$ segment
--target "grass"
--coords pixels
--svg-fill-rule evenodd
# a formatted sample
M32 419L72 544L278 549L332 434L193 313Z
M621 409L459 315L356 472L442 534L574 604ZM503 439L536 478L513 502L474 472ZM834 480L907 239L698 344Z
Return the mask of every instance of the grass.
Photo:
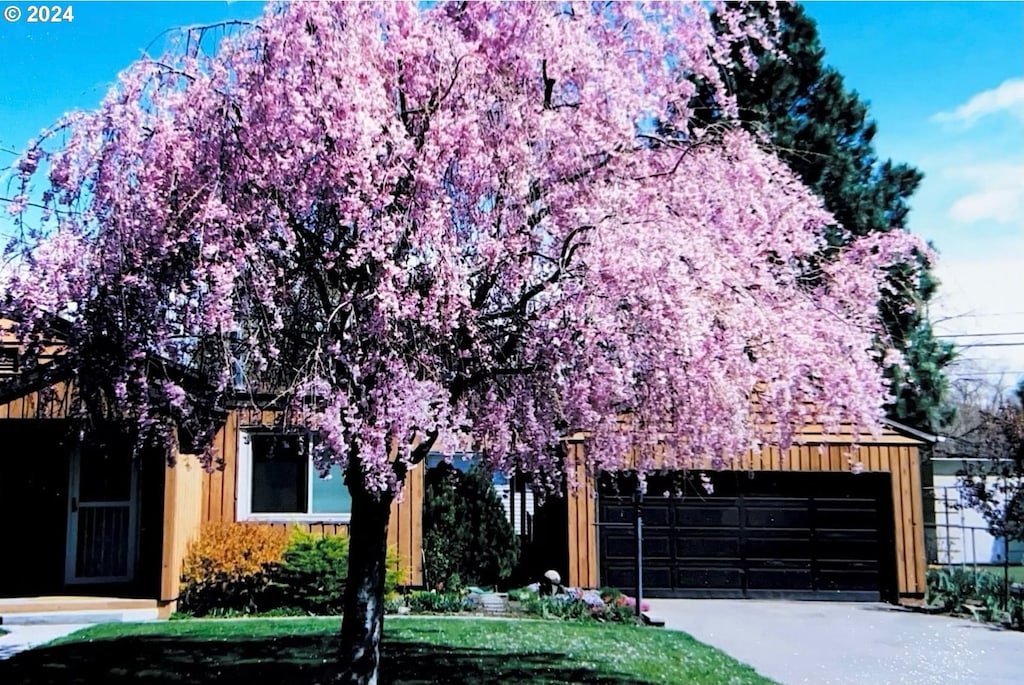
M1004 578L1004 566L998 565L978 565L976 570L993 575L1000 579ZM1011 565L1009 568L1009 576L1010 582L1024 583L1024 565ZM964 568L971 570L975 568L973 565L966 565ZM948 566L945 568L961 568L957 565L955 566Z
M382 650L381 685L472 684L510 684L651 685L657 683L723 685L772 685L748 667L682 633L634 626L545 621L418 617L387 620ZM223 619L95 626L0 663L0 682L6 685L85 684L123 685L218 684L270 685L325 682L336 648L337 619Z

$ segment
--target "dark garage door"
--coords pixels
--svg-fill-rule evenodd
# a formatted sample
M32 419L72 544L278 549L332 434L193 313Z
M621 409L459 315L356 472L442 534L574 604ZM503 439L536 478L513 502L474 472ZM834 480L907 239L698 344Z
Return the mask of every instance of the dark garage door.
M644 529L644 595L651 597L771 597L878 601L895 599L895 566L890 481L887 473L710 472L714 492L708 494L693 473L650 477L642 506ZM602 584L635 590L635 536L633 487L628 477L605 478L599 489L600 568Z

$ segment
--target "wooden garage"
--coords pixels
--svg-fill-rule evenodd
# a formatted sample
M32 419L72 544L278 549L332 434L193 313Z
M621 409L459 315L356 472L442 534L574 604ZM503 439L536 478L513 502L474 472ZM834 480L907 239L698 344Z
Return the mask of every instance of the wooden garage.
M569 529L568 579L571 584L588 587L611 585L627 589L636 587L636 508L643 518L644 595L651 597L732 597L896 601L901 597L923 597L926 571L920 473L920 450L932 437L891 422L877 439L864 440L854 449L852 434L825 436L814 426L802 433L803 443L782 454L776 449L748 454L727 471L697 470L652 474L640 504L635 499L635 482L629 473L606 475L583 485L568 501ZM568 444L569 459L581 469L585 457L583 440Z

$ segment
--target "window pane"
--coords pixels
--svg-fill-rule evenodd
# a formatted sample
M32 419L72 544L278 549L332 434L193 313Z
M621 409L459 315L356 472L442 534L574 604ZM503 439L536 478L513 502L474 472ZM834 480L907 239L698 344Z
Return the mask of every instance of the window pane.
M341 468L333 464L327 478L320 478L317 472L313 470L312 499L312 512L317 513L345 514L351 513L351 497L347 488L344 483Z
M79 490L77 495L80 502L126 501L131 500L131 489L133 465L130 450L120 449L118 445L111 445L103 449L82 447L79 476Z
M252 434L250 438L252 450L252 493L251 512L256 513L307 513L307 491L308 461L301 436L291 435Z

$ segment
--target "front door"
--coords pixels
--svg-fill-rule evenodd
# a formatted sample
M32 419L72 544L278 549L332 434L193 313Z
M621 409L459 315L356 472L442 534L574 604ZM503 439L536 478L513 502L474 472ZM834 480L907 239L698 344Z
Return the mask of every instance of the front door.
M70 472L68 534L65 579L68 584L131 582L134 578L137 536L137 472L129 452L125 450L89 449L83 447L72 450Z

